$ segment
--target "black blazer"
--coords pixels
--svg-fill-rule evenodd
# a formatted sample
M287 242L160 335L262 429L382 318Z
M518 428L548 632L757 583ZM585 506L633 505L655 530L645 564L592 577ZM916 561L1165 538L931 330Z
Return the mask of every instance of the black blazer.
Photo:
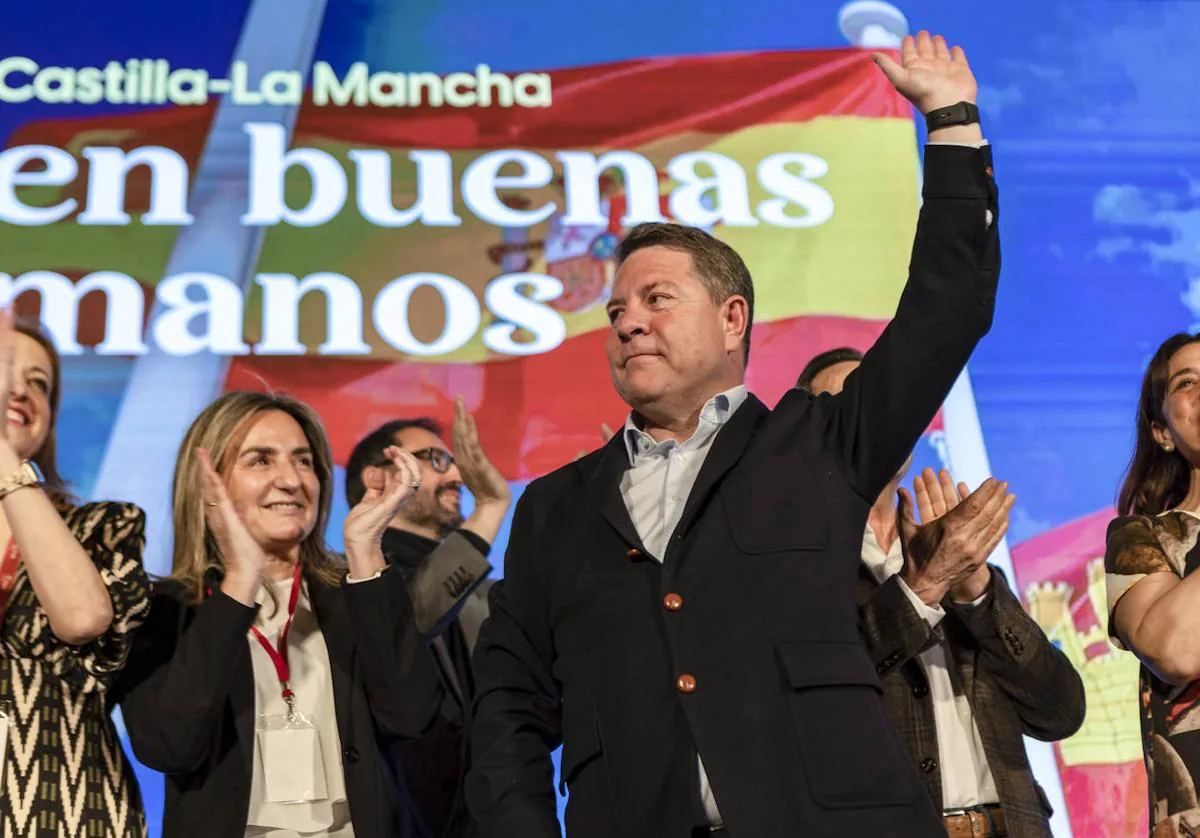
M902 464L991 323L999 266L998 233L985 211L998 212L989 150L932 145L926 152L924 197L907 284L894 319L837 396L789 392L773 412L752 396L728 419L708 453L661 564L647 556L622 501L618 482L629 463L621 434L600 450L529 485L518 503L502 580L495 585L475 654L477 696L468 800L486 833L503 838L558 837L550 751L563 742L562 780L571 789L566 818L569 838L684 838L701 819L696 764L698 747L726 824L734 838L789 838L793 836L945 836L945 829L883 708L880 678L859 637L854 590L868 508Z
M247 635L257 612L218 591L198 606L185 605L174 582L156 584L149 617L139 632L116 693L135 756L147 766L166 774L163 838L240 838L246 832L255 741L253 675ZM402 575L387 570L379 579L331 588L309 577L309 595L328 650L348 801L356 838L407 838L411 833L409 805L403 787L398 788L383 757L384 739L421 735L435 718L443 693L434 663L412 619L412 608Z

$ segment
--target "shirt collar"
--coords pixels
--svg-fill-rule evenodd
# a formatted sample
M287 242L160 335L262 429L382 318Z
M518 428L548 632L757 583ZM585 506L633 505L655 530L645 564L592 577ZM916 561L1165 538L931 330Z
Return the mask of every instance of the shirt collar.
M698 427L688 441L703 433L711 433L723 426L748 397L748 390L745 385L738 385L712 397L705 403L700 412ZM672 440L662 443L657 442L640 428L635 413L631 412L627 418L622 433L629 461L632 465L639 456L645 456L661 445L665 449L674 447L679 444Z

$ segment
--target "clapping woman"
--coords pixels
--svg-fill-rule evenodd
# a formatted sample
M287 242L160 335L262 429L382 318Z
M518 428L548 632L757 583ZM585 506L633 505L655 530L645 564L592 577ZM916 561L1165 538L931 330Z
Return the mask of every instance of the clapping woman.
M409 835L409 810L381 755L382 740L419 735L432 723L443 695L435 666L415 627L404 579L388 570L380 548L381 533L418 484L419 466L405 451L387 451L396 469L381 470L345 523L345 562L327 549L323 538L332 495L330 448L318 417L304 404L283 396L234 391L216 400L196 419L186 435L176 465L173 494L174 574L156 590L150 618L141 632L127 673L122 706L134 752L146 765L167 774L163 838L227 836L394 838Z
M0 311L0 396L6 411L0 430L0 710L0 769L0 833L11 838L42 836L141 838L146 832L138 788L110 717L109 691L129 652L134 631L149 611L149 586L141 564L145 514L135 505L111 502L75 504L56 469L56 426L61 387L59 358L51 341L34 323L19 321Z

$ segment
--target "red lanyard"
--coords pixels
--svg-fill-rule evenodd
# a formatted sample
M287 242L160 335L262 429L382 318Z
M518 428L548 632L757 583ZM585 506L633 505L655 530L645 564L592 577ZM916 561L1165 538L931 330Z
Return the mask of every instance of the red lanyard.
M288 660L288 652L287 641L297 605L300 589L301 567L298 562L295 572L288 604L288 617L279 634L278 649L273 646L255 625L250 630L265 650L275 667L282 689L282 697L287 704L290 713L294 713L294 693L290 686L290 668Z
M21 555L15 539L10 538L0 566L0 617L2 617L7 607L8 601L15 584L16 577L20 567Z

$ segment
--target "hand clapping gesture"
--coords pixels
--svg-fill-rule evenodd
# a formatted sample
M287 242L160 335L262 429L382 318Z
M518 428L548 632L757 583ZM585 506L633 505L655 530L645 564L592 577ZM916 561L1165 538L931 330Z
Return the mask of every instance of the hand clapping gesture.
M363 498L349 513L344 524L344 543L352 575L358 578L361 571L368 575L384 565L381 548L382 535L399 510L420 485L422 471L419 462L409 453L397 446L391 446L383 452L394 468L378 468L365 470L363 478L365 491Z
M931 468L913 480L922 522L914 519L912 498L901 488L898 510L901 540L906 563L900 574L910 588L928 604L937 604L948 592L955 601L970 602L985 593L990 582L990 571L985 562L1006 533L1015 496L1007 492L1007 485L989 477L974 493L968 493L965 483L955 486L948 472L935 475Z
M254 605L267 563L267 557L263 549L249 532L238 509L231 500L208 452L197 448L197 469L204 502L207 526L217 545L224 563L225 573L222 589L229 596L247 605Z
M456 464L462 477L463 484L470 490L477 506L486 505L503 505L506 509L511 500L511 490L504 476L488 458L480 443L476 421L467 411L461 398L457 398L455 404L455 415L452 427L452 448Z

